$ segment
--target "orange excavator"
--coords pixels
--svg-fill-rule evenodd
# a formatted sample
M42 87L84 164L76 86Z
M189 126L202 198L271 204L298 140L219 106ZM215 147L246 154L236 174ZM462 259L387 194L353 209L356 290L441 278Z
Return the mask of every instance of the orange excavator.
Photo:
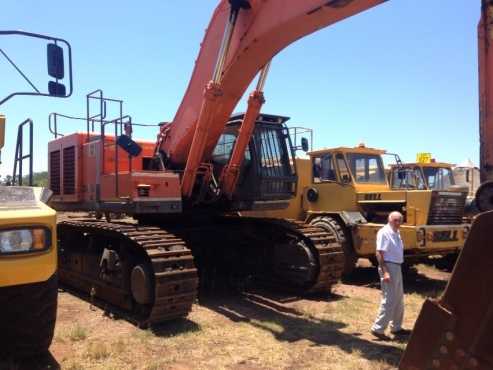
M187 314L197 294L197 285L207 286L209 280L247 281L254 279L268 286L304 293L327 292L340 277L343 259L341 248L334 235L323 229L300 222L234 216L237 211L285 207L295 193L297 180L293 149L285 124L287 117L259 113L264 102L263 89L271 59L289 44L311 33L384 2L380 0L354 1L341 0L271 1L224 0L219 2L207 29L188 88L172 122L162 124L156 142L133 141L131 125L124 121L120 102L104 97L101 91L89 94L86 99L99 107L96 114L87 103L87 132L63 136L49 142L49 183L53 193L52 206L59 211L94 211L97 216L106 215L106 219L66 219L58 224L60 280L67 285L87 293L96 301L102 301L116 307L139 325L148 325ZM259 78L256 90L250 95L246 114L232 115L236 105L257 73ZM134 222L111 221L111 214L122 213L133 216ZM107 105L118 104L120 113L114 120L107 117Z

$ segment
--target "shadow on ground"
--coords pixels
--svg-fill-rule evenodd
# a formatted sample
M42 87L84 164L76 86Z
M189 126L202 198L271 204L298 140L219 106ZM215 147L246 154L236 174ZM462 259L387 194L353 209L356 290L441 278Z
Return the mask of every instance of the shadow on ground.
M163 324L152 326L151 331L155 336L166 338L167 337L171 337L182 334L187 333L192 333L200 331L201 329L200 325L186 318L182 318L163 323Z
M49 351L46 353L38 356L26 358L0 358L0 370L57 370L61 369L60 365L52 355Z
M405 293L415 293L425 297L435 298L446 288L447 281L443 279L437 279L427 276L414 267L412 267L403 271L404 287ZM350 285L363 286L371 288L380 289L380 280L378 274L377 269L373 267L357 267L351 275L344 277L342 283Z
M305 316L294 308L285 306L281 302L276 302L268 297L264 297L253 294L245 294L240 297L209 298L202 301L201 305L227 317L233 321L247 323L257 328L270 332L277 340L291 343L301 340L307 340L312 342L312 346L332 346L337 347L348 353L358 351L365 359L384 361L390 365L397 366L402 355L402 349L390 344L375 342L361 338L361 333L344 333L340 331L346 324L330 320L322 320Z

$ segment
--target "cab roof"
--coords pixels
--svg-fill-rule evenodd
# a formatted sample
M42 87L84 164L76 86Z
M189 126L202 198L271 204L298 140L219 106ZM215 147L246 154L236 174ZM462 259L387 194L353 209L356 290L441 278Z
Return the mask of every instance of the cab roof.
M386 154L386 150L379 149L375 148L366 147L363 143L359 145L354 147L346 147L326 148L309 152L308 154L311 156L315 156L337 152L341 152L345 154L350 153L366 154L377 155L381 155Z
M411 163L404 163L403 162L402 167L420 167L441 168L449 168L453 167L453 164L442 162L437 162L423 163L413 162ZM391 164L390 167L392 168L399 167L397 164Z
M261 113L258 117L256 123L283 124L288 121L291 117ZM245 115L246 114L242 112L240 113L236 113L232 115L228 121L228 125L231 124L235 124L242 123Z

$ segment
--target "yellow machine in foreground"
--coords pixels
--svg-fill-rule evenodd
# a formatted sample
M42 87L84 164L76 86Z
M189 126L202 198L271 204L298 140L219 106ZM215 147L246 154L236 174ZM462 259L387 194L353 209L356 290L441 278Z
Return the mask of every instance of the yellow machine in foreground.
M296 163L299 176L297 194L288 209L268 212L257 212L256 214L307 220L312 224L335 231L344 248L345 256L345 273L351 273L358 258L363 257L373 259L375 253L376 233L385 224L388 213L395 210L404 214L404 223L401 228L401 234L404 242L407 261L421 256L454 254L463 246L470 228L468 224L462 223L466 193L458 190L445 191L404 189L395 190L390 187L386 177L382 157L386 151L360 146L354 148L344 147L314 151L309 153L310 159L297 159Z
M0 185L0 353L0 361L6 358L36 355L47 351L52 341L55 326L58 288L57 275L57 259L56 212L45 204L51 192L42 188L18 186L6 186L11 184ZM34 86L25 73L16 65L13 57L7 49L0 50L5 59L33 88L33 92L14 92L0 99L0 106L16 95L67 97L72 94L72 69L70 45L63 39L21 31L0 31L0 36L8 36L41 40L47 43L46 55L49 79L46 92ZM16 149L13 182L22 185L22 162L29 158L29 182L32 182L33 146L32 120L26 120L19 127ZM22 129L29 122L29 154L24 154ZM3 149L5 134L5 117L0 114L0 149ZM64 61L64 52L68 53L67 74ZM62 83L65 79L69 80L68 88ZM15 169L19 166L18 175ZM47 67L42 63L43 69Z
M0 186L0 304L2 311L0 318L1 333L0 338L0 354L27 355L40 353L47 350L52 340L55 325L57 302L57 286L56 213L42 202L43 192L41 188Z
M55 325L57 302L57 285L56 212L43 203L46 194L42 188L10 186L1 185L0 190L0 307L2 307L0 318L0 355L29 355L47 351L52 339ZM0 150L3 146L5 117L0 115Z

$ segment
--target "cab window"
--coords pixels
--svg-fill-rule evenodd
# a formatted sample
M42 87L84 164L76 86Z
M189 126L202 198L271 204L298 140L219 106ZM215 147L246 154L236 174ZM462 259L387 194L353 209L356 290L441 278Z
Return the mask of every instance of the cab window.
M408 167L394 167L392 170L392 188L397 189L407 189L422 190L426 189L423 177L421 171L419 167L412 168Z
M423 169L424 175L430 189L435 190L447 190L451 186L455 184L452 172L450 168L446 168L440 167L442 168L430 167L424 167Z
M232 153L236 139L236 135L228 133L223 133L220 137L212 155L212 162L217 165L222 166L226 165L228 163ZM247 147L245 154L244 164L248 164L251 159L250 149Z
M327 154L320 157L313 158L313 183L329 182L333 182L337 180L336 176L336 172L332 156L332 154Z
M212 155L212 161L217 164L224 165L229 161L230 156L233 149L236 138L236 135L232 134L222 134L220 137Z
M356 182L363 183L372 183L383 184L386 182L384 169L382 160L380 156L371 154L349 153L347 156L349 165L351 169Z
M340 178L342 183L350 183L351 181L351 175L346 163L342 154L337 154L336 157L337 166L339 170Z

